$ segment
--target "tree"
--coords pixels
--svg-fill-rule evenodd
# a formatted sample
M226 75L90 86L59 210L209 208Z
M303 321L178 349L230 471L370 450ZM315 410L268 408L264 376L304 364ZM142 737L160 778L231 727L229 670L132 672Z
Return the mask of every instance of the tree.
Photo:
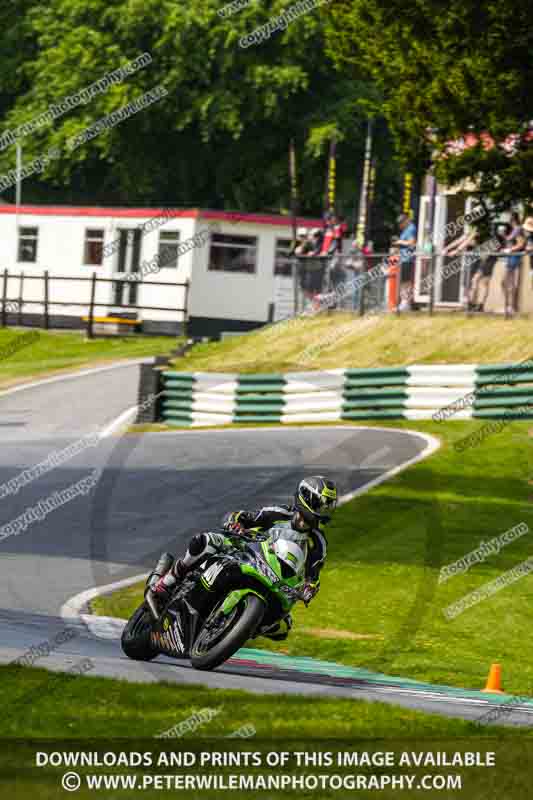
M23 139L25 164L56 146L63 156L51 162L41 177L26 185L25 196L127 203L159 203L247 209L290 206L287 166L289 140L296 140L303 212L316 213L321 210L328 136L335 129L339 142L339 174L349 178L339 181L342 205L348 206L356 192L355 181L361 161L368 104L376 98L375 88L349 71L337 70L324 55L323 21L316 10L297 19L259 45L242 48L239 39L284 10L283 0L251 5L227 19L218 14L219 0L197 0L192 4L155 0L53 0L30 7L25 19L39 47L31 60L26 57L20 69L25 83L3 124L9 130L42 114L51 105L80 90L144 52L150 52L153 63ZM66 143L101 119L159 85L169 94L110 130L105 130L69 155ZM6 170L14 167L14 147L0 154L0 167ZM391 155L383 149L388 163Z
M327 13L326 33L327 51L340 67L351 66L359 76L362 68L376 83L384 98L381 109L393 130L401 158L408 164L428 167L433 161L438 178L452 185L466 178L478 183L478 191L490 199L498 211L519 200L533 203L533 153L528 131L533 115L533 83L531 7L528 0L519 0L510 7L495 0L383 0L338 0ZM479 144L454 155L450 153L450 143L469 133L477 134ZM508 136L517 136L514 156L508 154ZM480 137L486 132L495 144L489 150Z

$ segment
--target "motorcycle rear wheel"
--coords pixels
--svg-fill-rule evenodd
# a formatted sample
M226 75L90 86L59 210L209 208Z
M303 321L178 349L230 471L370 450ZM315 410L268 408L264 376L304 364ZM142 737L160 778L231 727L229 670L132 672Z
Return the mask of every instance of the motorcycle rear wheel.
M130 659L144 661L150 661L158 655L158 651L151 642L152 624L152 618L145 603L143 603L134 613L128 621L122 633L121 640L121 646L123 651Z

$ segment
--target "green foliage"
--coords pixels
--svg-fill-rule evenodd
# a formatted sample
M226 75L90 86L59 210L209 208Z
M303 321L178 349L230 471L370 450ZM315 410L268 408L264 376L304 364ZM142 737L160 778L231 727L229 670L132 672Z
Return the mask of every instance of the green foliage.
M327 13L326 33L327 51L339 66L351 65L358 76L365 68L383 94L384 100L380 108L393 130L403 159L412 165L437 161L437 176L449 183L481 178L480 188L500 209L519 199L530 201L533 197L533 156L531 147L523 139L517 153L511 158L499 147L489 152L478 147L459 156L442 159L447 143L467 133L488 131L499 145L511 134L524 133L533 115L533 84L531 6L528 0L519 0L511 6L492 0L403 0L338 0Z
M260 3L255 0L239 13L225 18L216 13L224 3L214 0L197 0L193 3L147 0L53 0L41 5L27 0L28 12L16 12L20 23L30 30L32 37L23 48L16 102L4 119L4 129L11 129L38 116L49 107L146 51L152 54L152 64L22 140L25 163L57 145L64 155L50 163L40 181L27 179L25 186L26 199L54 198L54 193L64 202L85 200L133 203L146 202L248 209L289 208L288 151L290 138L295 139L303 213L321 212L328 138L334 131L340 141L337 174L349 177L339 181L340 205L348 211L358 193L368 104L376 101L377 91L357 74L337 69L325 55L322 10L306 13L259 45L241 48L238 40L287 8L282 0ZM66 141L97 121L161 84L169 95L68 154ZM15 147L0 153L0 170L14 168ZM388 162L392 160L385 136L378 147ZM30 59L30 42L38 44Z

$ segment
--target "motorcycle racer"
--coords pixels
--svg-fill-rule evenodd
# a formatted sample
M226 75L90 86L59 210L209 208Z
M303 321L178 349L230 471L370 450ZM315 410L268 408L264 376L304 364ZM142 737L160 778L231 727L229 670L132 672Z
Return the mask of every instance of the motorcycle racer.
M296 545L289 547L278 539L273 546L283 568L291 572L299 560L305 560L305 584L302 598L307 606L317 593L320 585L319 576L327 555L327 540L320 526L329 522L337 504L337 489L334 482L322 476L312 476L299 482L294 498L294 505L266 506L257 511L242 510L228 513L224 519L223 526L224 534L209 532L193 535L183 559L176 559L169 553L163 553L147 581L147 588L151 590L159 602L164 604L188 572L208 557L235 546L235 542L243 535L250 539L256 533L263 533L277 525L306 534L307 544L305 557ZM272 630L261 630L260 633L276 640L286 638L291 626L291 620L289 616L274 626Z

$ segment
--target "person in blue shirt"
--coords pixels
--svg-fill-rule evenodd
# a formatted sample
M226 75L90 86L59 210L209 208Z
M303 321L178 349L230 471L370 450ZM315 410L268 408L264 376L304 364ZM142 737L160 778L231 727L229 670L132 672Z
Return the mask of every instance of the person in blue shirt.
M403 213L398 218L398 223L400 231L400 235L396 239L392 240L391 245L399 248L400 254L401 275L400 278L400 298L409 298L413 296L414 269L415 259L414 255L417 237L417 230L415 225L408 214ZM410 301L405 299L400 301L400 310L408 310L410 307Z

